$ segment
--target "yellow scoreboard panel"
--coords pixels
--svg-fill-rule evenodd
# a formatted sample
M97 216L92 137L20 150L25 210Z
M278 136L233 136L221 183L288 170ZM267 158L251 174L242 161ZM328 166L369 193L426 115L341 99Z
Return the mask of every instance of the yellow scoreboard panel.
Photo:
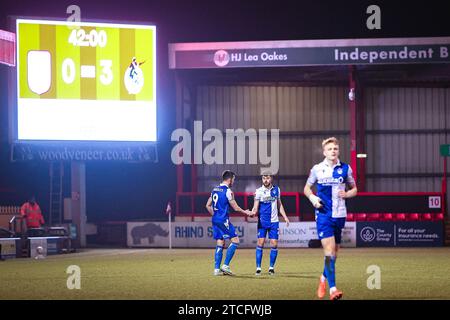
M18 19L16 23L17 45L17 92L18 96L17 115L17 132L19 140L78 141L157 141L156 120L156 26L98 23L31 20Z

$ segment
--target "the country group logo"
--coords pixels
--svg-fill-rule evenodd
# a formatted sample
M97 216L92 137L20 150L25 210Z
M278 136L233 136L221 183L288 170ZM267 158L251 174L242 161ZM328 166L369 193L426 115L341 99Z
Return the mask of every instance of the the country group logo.
M371 242L375 239L376 235L376 231L373 228L369 227L365 227L361 230L360 235L361 239L365 242Z

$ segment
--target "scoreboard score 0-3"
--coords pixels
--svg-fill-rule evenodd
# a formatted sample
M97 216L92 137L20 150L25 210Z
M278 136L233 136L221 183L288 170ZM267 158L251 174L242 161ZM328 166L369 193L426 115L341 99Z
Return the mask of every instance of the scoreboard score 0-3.
M100 23L32 20L18 19L16 23L17 47L17 140L68 141L157 141L156 118L156 26Z

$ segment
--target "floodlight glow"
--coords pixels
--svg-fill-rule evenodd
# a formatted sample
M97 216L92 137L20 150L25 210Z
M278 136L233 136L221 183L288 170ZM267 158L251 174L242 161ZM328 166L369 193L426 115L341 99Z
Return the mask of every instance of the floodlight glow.
M367 158L367 154L359 153L361 154L357 154L357 158Z

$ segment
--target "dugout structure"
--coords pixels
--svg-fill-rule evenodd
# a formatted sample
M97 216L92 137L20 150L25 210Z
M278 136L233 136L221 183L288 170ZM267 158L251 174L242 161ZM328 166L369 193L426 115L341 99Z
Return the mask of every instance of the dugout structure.
M446 216L446 204L448 200L446 189L446 159L439 156L439 145L449 142L450 124L450 37L423 38L348 39L334 40L266 41L196 43L175 43L169 45L169 67L173 70L176 81L176 122L178 128L186 128L194 135L194 121L202 121L202 129L216 128L225 133L228 128L280 129L280 168L275 182L281 186L283 199L289 215L302 220L313 220L313 209L301 192L310 168L322 159L320 143L326 137L335 136L341 140L341 159L352 166L360 193L358 197L348 201L349 220L364 221L442 221ZM214 164L194 163L193 159L190 164L177 166L176 214L193 220L208 216L203 207L211 188L216 184L222 170L229 168L237 172L238 178L235 188L238 203L245 207L252 206L252 193L259 185L259 165Z

